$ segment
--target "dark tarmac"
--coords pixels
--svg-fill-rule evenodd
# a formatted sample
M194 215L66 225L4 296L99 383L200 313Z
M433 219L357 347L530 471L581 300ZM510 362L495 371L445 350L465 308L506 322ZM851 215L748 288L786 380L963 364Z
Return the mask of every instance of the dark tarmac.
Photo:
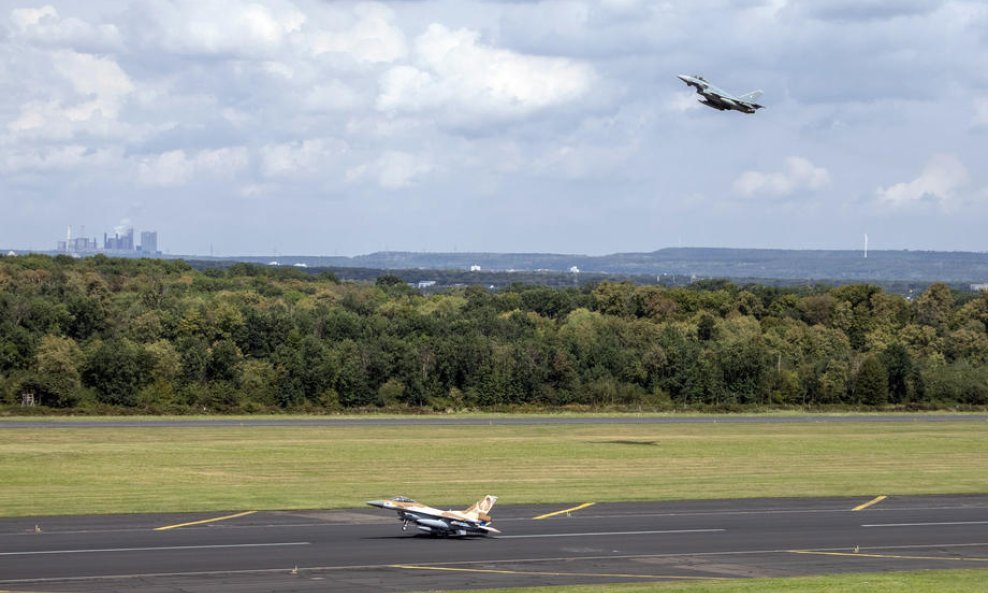
M411 591L567 584L792 576L830 573L988 567L988 494L876 498L766 499L679 502L601 503L568 512L557 512L593 501L574 501L572 505L513 506L500 504L494 509L494 525L504 532L497 538L435 539L403 532L394 514L369 508L347 510L92 516L0 519L0 590L59 592L325 592Z

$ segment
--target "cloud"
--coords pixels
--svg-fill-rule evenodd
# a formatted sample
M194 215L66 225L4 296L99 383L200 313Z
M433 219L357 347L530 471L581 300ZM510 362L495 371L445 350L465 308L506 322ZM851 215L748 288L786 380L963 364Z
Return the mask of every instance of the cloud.
M310 139L297 142L265 146L261 151L261 171L267 177L288 177L300 174L310 174L324 170L342 155L348 152L349 148L346 143L333 139Z
M972 103L974 108L973 125L979 127L988 126L988 96L973 99Z
M786 157L782 172L766 173L755 171L745 171L733 184L735 192L745 196L765 195L775 197L785 197L803 190L816 191L829 185L831 181L829 173L825 168L817 167L807 159L796 156Z
M0 151L0 172L10 175L27 172L54 172L85 168L91 170L121 163L121 154L116 149L93 149L83 145L73 144L72 145L43 147L37 150L9 151Z
M113 24L95 25L72 17L62 18L56 8L50 4L39 8L25 8L12 10L10 14L13 35L20 40L44 46L63 47L93 51L116 49L123 46L119 30Z
M969 180L969 174L963 163L953 155L940 154L934 156L927 162L919 176L911 181L898 183L889 187L876 189L876 197L880 203L895 207L902 207L923 202L930 202L946 207L957 197L958 190L966 186Z
M523 116L542 109L576 100L587 93L596 76L589 65L571 59L528 55L481 44L478 33L464 29L452 30L438 24L433 24L415 41L413 65L402 65L389 69L381 78L377 108L387 112L417 112L435 110L453 110L457 112L484 116Z
M321 31L313 35L310 44L311 52L317 56L328 53L345 54L358 62L373 63L390 63L405 57L408 51L404 33L393 24L394 14L392 10L382 5L370 4L360 4L353 9L356 18L347 23L345 27L330 31Z
M821 20L841 22L886 20L901 17L916 16L930 13L938 9L944 4L946 0L791 0L786 9L795 11L808 17Z
M228 147L214 150L203 150L190 155L183 150L174 150L141 159L138 164L138 177L141 182L147 185L167 187L185 185L197 178L231 178L248 166L248 153L245 147Z
M46 98L22 102L19 107L19 115L7 123L7 129L16 134L60 140L71 138L81 129L86 128L88 133L95 135L107 135L117 128L109 124L116 121L122 106L135 89L135 85L114 59L68 50L57 50L46 54L46 61L54 80L49 80L46 85L32 85L32 94ZM98 122L97 125L87 126L89 122Z
M12 10L10 14L10 20L18 29L23 30L39 24L43 19L50 18L57 18L58 14L57 10L51 5L46 5L37 9L30 8L16 9Z
M293 3L278 0L264 3L246 3L234 0L144 0L139 12L147 28L145 42L150 42L174 53L195 56L219 56L249 58L269 57L282 49L292 34L298 32L306 21L306 16Z
M432 161L427 157L400 151L387 151L372 163L352 168L347 171L346 177L348 182L355 183L370 178L375 180L383 189L401 189L411 186L433 170Z

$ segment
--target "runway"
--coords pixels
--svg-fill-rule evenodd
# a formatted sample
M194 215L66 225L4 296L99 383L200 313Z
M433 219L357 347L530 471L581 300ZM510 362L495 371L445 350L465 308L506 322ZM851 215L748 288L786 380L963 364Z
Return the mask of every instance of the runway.
M403 533L394 513L370 508L330 511L247 512L26 518L0 519L0 590L62 592L166 592L402 591L566 584L715 579L932 568L988 568L988 495L881 497L873 497L588 504L517 506L499 504L494 511L494 525L504 532L499 538L435 539Z
M126 428L269 427L424 426L465 426L578 425L671 424L784 424L827 423L904 423L988 422L988 414L971 413L967 414L898 414L842 415L806 414L792 415L735 415L725 414L694 416L656 416L629 414L615 416L593 415L558 416L545 415L444 417L435 415L395 417L338 417L207 419L122 419L104 420L66 419L8 420L0 419L0 429L74 428Z

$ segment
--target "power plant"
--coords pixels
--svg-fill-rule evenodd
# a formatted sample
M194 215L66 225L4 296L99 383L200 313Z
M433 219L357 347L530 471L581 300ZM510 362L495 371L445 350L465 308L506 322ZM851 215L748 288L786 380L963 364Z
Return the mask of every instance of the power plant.
M61 253L76 254L80 255L102 253L113 255L125 255L152 256L161 254L158 248L157 231L141 231L140 236L140 245L135 245L134 238L134 230L132 226L125 224L115 228L112 236L108 233L103 234L102 247L95 236L91 238L85 236L85 226L80 227L80 236L74 238L71 225L67 227L65 240L58 241L56 250Z

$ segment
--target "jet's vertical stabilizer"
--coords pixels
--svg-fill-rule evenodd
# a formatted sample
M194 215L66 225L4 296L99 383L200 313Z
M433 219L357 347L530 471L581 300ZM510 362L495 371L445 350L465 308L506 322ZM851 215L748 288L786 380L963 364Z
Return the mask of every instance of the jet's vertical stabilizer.
M497 499L497 496L487 495L481 500L475 503L465 510L463 514L472 515L474 514L479 515L488 515L493 507Z

